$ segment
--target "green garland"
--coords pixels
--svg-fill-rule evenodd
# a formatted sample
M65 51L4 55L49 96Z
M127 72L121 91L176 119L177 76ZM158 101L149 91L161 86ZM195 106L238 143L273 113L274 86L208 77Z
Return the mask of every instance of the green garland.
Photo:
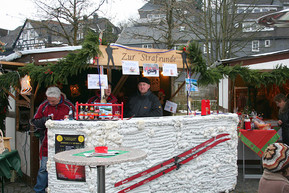
M209 84L217 84L220 80L224 78L224 76L229 78L234 81L239 74L247 84L249 86L258 87L259 89L262 85L267 86L275 84L278 86L285 84L289 78L289 69L285 66L278 66L270 72L262 72L259 70L251 70L246 67L244 67L240 64L233 66L228 66L220 65L216 67L208 67L204 59L203 59L201 50L196 42L191 42L187 49L189 62L191 65L191 71L193 72L200 73L201 75L197 83L201 86L205 86Z

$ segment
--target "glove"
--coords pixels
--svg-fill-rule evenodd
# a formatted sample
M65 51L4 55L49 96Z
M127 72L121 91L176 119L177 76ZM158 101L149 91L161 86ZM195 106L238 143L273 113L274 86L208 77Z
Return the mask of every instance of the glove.
M30 124L35 127L39 129L46 129L46 128L45 124L48 119L51 119L51 117L43 117L39 119L34 119L30 120Z

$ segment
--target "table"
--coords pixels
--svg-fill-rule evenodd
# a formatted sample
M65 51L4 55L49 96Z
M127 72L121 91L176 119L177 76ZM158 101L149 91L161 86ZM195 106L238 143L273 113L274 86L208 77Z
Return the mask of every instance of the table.
M122 163L124 162L137 161L143 159L147 156L146 152L138 149L134 149L122 147L110 147L107 149L111 150L115 150L128 151L128 152L118 155L111 157L88 157L74 156L74 154L77 154L86 151L92 150L92 148L88 148L71 150L62 152L55 154L54 159L54 161L59 163L73 165L88 166L92 168L97 167L97 192L100 193L105 193L105 166L109 165Z
M246 168L245 163L245 151L244 149L245 145L251 149L253 151L261 158L264 152L268 145L276 142L280 137L277 132L277 131L273 129L271 130L253 130L249 131L247 130L239 129L239 134L238 134L243 144L243 178L246 179L246 178L251 179L260 179L262 175L256 174L246 174L245 171Z
M0 175L2 179L2 192L4 192L4 177L8 178L8 179L12 177L10 170L13 169L20 175L22 175L21 166L21 160L17 150L12 150L11 152L7 151L6 151L1 154L0 155Z

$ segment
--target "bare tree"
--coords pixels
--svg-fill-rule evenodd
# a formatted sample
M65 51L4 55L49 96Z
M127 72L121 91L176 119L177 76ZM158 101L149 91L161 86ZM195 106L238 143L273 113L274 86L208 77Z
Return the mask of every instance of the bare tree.
M190 33L193 33L197 38L196 40L204 44L204 53L208 64L212 64L217 60L234 57L243 50L246 45L252 40L263 27L257 26L254 21L247 25L246 27L254 27L256 30L249 33L244 33L244 21L250 18L254 18L252 11L256 5L257 0L252 0L248 6L241 12L237 11L239 1L235 0L207 0L203 1L188 0L184 1L181 1L178 5L176 17L184 23L189 29Z
M125 29L127 34L132 38L144 40L142 41L147 42L153 42L159 48L164 48L170 49L172 48L183 39L186 34L182 32L180 32L179 28L181 25L181 23L177 21L174 16L177 0L169 0L163 1L157 0L151 1L153 0L147 0L151 5L155 6L155 10L151 13L145 13L150 15L137 21L132 21L134 27L129 27Z
M91 2L90 0L34 0L39 10L39 14L47 21L42 23L43 26L50 31L54 35L62 37L66 39L69 45L78 45L78 33L80 28L86 29L85 22L99 10L106 0L100 0ZM57 27L51 27L56 25L60 26L61 30Z

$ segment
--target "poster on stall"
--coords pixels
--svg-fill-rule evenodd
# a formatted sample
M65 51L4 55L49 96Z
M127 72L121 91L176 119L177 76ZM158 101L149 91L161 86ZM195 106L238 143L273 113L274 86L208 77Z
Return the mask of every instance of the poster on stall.
M177 64L173 64L163 63L163 76L178 76L177 69Z
M88 74L87 77L87 81L88 89L98 89L102 88L107 89L108 87L108 82L107 75L92 74Z
M143 75L147 77L159 77L159 66L158 64L144 63L143 66Z
M166 103L164 109L165 110L172 113L176 113L177 105L176 103L166 100Z
M122 74L125 75L139 75L140 73L139 69L139 65L138 61L122 61Z
M112 118L112 106L99 106L99 118L103 119L108 118ZM106 103L109 104L113 104L111 103Z
M75 165L63 164L55 162L57 179L59 180L76 181L81 181L85 182L86 181L85 174L85 166L79 166ZM74 149L84 148L84 142L85 140L84 135L66 135L56 134L55 137L55 154L64 151Z
M185 79L186 83L186 91L190 92L194 91L194 92L198 91L197 82L197 80L195 79L191 79L187 78Z

